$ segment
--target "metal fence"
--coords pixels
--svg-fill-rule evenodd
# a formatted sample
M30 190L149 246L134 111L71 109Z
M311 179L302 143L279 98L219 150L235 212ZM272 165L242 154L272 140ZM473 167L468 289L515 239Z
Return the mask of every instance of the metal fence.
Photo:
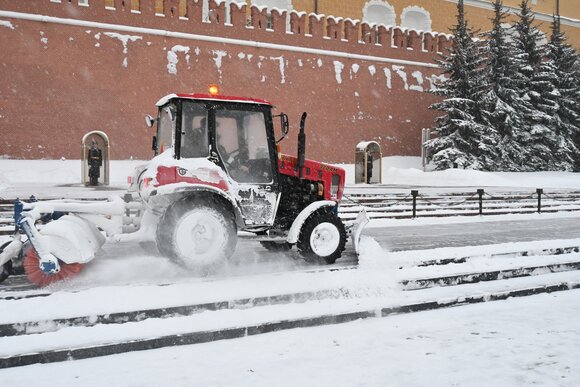
M391 193L377 192L377 187L360 188L349 191L348 187L339 208L339 215L344 220L353 220L363 207L370 219L405 219L433 217L473 216L567 212L580 211L580 191L572 190L566 191L560 190L551 192L540 188L526 192L522 191L514 192L487 192L483 189L475 189L470 192L430 193L417 190L410 190L406 192ZM14 199L0 199L0 235L11 235L14 231L14 221L13 217Z

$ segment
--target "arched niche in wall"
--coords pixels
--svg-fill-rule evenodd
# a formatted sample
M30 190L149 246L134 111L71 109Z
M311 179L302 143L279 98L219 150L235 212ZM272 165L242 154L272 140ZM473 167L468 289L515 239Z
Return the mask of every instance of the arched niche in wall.
M286 30L289 31L290 27L290 13L293 9L292 0L251 0L251 4L261 7L266 7L269 9L276 8L282 11L287 10L286 21ZM268 11L268 15L270 15L270 11Z
M392 26L396 26L396 15L394 7L389 4L388 2L380 0L369 0L363 8L363 21L372 24L382 24L387 26L391 25Z
M430 15L428 11L421 7L415 6L410 6L405 8L404 8L401 14L401 26L405 28L412 29L419 31L432 31L432 21Z

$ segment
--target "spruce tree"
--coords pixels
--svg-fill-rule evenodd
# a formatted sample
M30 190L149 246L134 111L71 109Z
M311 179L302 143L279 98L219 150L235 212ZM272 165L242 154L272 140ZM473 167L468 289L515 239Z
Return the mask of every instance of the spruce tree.
M553 16L552 31L549 44L549 59L554 63L555 71L555 78L554 83L558 96L558 108L557 113L559 120L560 127L558 129L561 134L561 144L559 152L559 158L566 164L570 164L576 171L580 170L580 87L580 73L579 68L580 60L578 55L574 49L565 42L566 38L560 27L560 17L558 13Z
M557 129L560 125L556 113L558 109L557 99L558 95L553 83L556 77L553 62L545 59L548 54L546 46L540 44L543 35L534 24L534 17L527 0L522 0L519 19L515 26L517 33L515 37L515 45L519 53L516 59L520 61L519 76L528 81L526 87L519 92L522 100L531 110L523 112L526 119L524 131L520 137L521 147L526 150L525 157L525 163L529 166L529 170L557 170L568 163L558 161L559 154L560 138Z
M508 15L503 9L503 0L493 0L494 16L491 20L493 29L481 35L486 39L488 61L483 75L487 78L488 90L483 100L484 107L482 111L486 119L498 134L498 141L496 146L497 162L496 166L498 170L505 170L514 171L525 170L525 151L520 145L521 135L525 134L522 113L530 110L520 98L520 92L525 83L526 79L519 74L518 68L523 67L520 55L516 55L516 49L512 41L510 29L505 28L503 24Z
M441 111L445 114L436 118L434 131L437 137L429 142L427 146L430 157L437 169L443 169L455 167L478 169L491 169L490 165L493 161L493 147L496 141L496 136L489 126L482 124L483 118L479 103L486 89L482 75L482 62L486 56L482 54L481 45L473 39L474 35L465 18L463 0L458 0L458 24L452 28L453 38L453 43L449 53L442 55L442 59L438 61L446 78L435 90L435 94L444 97L444 101L431 105L430 109Z

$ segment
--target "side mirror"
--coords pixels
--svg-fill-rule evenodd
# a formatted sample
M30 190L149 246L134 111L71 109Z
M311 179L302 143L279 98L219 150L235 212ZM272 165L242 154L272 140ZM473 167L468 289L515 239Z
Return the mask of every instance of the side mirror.
M289 130L289 124L288 117L285 113L281 113L280 115L281 119L281 126L284 137L288 134Z
M277 144L285 138L289 132L289 124L288 117L285 113L281 113L281 114L273 116L274 117L280 117L280 121L282 134L282 137L276 141L276 145Z
M146 115L145 118L146 125L151 128L155 122L157 120L150 115Z

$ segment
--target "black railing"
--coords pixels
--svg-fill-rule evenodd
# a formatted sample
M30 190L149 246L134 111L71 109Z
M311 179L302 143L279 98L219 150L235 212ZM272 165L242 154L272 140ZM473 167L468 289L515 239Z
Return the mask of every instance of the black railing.
M347 195L341 206L340 212L342 217L346 219L353 217L360 209L365 208L371 218L406 218L429 217L488 215L543 213L544 212L580 211L580 191L558 192L548 196L540 187L530 194L520 192L514 193L491 194L480 188L473 192L438 194L422 194L417 190L410 190L410 194L363 194L363 193Z

